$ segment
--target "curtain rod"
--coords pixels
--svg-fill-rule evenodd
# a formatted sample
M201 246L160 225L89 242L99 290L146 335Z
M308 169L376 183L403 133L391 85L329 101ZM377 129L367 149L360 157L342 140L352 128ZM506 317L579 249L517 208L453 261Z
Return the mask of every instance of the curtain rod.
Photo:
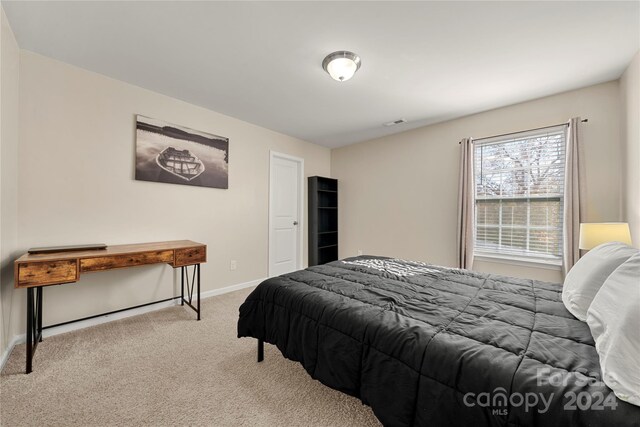
M566 123L563 123L552 125L541 127L529 129L521 131L507 133L494 135L481 138L473 139L473 141L499 137L504 136L510 135L515 133L519 133L528 132L539 130L555 127L562 126L562 125L567 126L569 125L569 122L564 122ZM588 119L584 119L580 121L583 123L588 122ZM459 141L460 145L462 141Z

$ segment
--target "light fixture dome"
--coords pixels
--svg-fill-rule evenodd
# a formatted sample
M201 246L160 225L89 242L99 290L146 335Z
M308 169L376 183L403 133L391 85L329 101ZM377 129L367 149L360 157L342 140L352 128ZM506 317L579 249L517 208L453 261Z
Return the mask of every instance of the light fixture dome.
M325 57L322 63L323 69L334 79L342 82L351 79L355 73L361 66L361 61L359 56L352 52L348 51L338 51L332 53Z

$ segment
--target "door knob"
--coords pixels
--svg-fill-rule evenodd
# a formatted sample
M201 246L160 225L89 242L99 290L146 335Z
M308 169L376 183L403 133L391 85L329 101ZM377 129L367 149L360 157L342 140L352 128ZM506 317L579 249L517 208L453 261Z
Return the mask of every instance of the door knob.
M298 221L294 221L293 223L294 227L296 225L298 225Z

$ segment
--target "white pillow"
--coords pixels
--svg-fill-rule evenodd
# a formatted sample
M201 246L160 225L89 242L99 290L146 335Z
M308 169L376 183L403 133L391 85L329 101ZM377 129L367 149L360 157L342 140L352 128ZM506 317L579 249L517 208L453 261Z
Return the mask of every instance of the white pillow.
M563 287L562 300L568 311L581 321L585 321L588 308L596 294L609 275L619 266L632 256L640 251L620 242L610 242L598 246L586 253L571 269L566 276Z
M640 364L638 360L640 353L640 252L620 266L609 276L595 297L587 313L587 321L595 342L599 358L604 383L613 390L616 396L622 400L632 404L640 406Z

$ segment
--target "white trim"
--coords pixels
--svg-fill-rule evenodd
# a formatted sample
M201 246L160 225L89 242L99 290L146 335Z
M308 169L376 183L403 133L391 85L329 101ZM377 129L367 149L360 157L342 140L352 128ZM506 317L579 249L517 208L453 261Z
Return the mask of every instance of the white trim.
M272 220L273 192L272 189L273 182L272 175L274 158L280 158L293 161L299 164L298 172L299 178L298 203L298 234L297 238L298 246L298 255L296 265L296 270L302 269L303 257L303 250L304 210L304 159L286 154L270 150L269 169L269 197L268 220L268 273L269 277L273 276L271 269L271 258L272 226L271 228Z
M485 253L476 253L474 256L474 261L479 261L484 262L506 264L526 267L560 271L562 268L561 261L555 261L524 257L521 257L509 255L501 255Z
M2 355L2 357L0 360L0 371L4 368L5 364L14 348L16 345L22 343L20 342L25 342L25 334L20 334L22 335L17 335L13 337L9 343L7 348Z
M262 278L258 279L221 288L214 289L201 293L201 298L203 299L224 294L247 288L254 287L258 285L262 282L268 278Z
M142 307L134 308L119 312L55 327L43 330L43 338L49 337L77 330L110 322L159 310L178 305L179 305L181 300L177 299L172 301L167 301ZM211 290L201 293L201 299L204 299L247 288L254 287L261 283L264 279L258 279L251 281ZM2 370L12 351L15 346L26 342L26 334L20 334L13 337L7 348L3 354L0 363L0 371Z

